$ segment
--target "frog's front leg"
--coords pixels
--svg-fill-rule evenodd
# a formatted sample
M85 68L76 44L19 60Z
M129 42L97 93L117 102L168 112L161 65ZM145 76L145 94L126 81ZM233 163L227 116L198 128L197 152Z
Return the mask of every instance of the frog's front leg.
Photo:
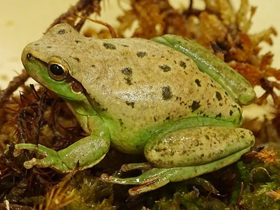
M99 126L98 130L93 131L91 135L81 139L68 147L59 151L54 150L46 147L42 145L26 144L24 143L15 145L15 150L14 154L15 156L19 154L20 150L27 149L25 150L34 151L38 155L43 156L43 159L34 158L24 163L25 168L30 168L36 165L36 166L44 168L49 167L54 169L60 172L67 172L71 171L75 169L80 170L91 167L101 161L108 151L110 146L109 134L105 126ZM88 119L86 121L90 126L92 122L96 122L96 116L83 116Z
M104 175L101 177L104 181L113 183L133 185L140 185L142 186L130 189L129 194L134 195L156 189L169 183L189 179L200 175L206 173L217 170L230 164L236 161L254 145L254 136L250 131L240 128L218 127L199 127L195 128L188 128L170 132L168 133L160 133L153 136L147 143L145 147L145 155L148 161L156 167L136 177L130 178L121 178ZM134 167L138 169L141 164ZM133 167L128 168L133 169Z

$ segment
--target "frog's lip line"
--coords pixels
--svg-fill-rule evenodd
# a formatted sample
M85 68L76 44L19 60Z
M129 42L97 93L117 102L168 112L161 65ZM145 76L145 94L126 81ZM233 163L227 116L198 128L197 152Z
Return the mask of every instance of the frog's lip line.
M23 63L30 63L35 62L31 60L34 59L35 61L39 61L41 63L46 67L47 67L47 63L44 61L43 61L37 57L35 57L32 53L28 52L27 52L24 57L25 57L23 61ZM26 57L29 55L31 55L31 58Z

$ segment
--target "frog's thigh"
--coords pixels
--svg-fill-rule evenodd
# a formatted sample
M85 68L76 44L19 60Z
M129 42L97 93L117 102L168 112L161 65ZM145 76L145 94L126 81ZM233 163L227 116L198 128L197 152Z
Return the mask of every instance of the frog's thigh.
M152 163L157 167L162 168L193 166L203 165L229 156L240 156L249 150L254 144L254 137L251 131L242 128L226 127L218 127L202 127L186 128L159 135L158 134L151 137L148 141L145 147L145 155L148 161ZM240 153L243 149L244 152ZM238 157L234 158L238 160Z

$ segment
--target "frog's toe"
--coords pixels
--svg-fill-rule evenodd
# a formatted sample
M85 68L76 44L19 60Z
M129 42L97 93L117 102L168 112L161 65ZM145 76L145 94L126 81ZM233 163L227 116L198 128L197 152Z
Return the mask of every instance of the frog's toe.
M36 165L36 166L41 168L45 167L49 167L51 164L45 161L47 160L43 159L32 158L31 160L27 161L24 162L24 167L27 169L29 169Z
M20 154L21 150L27 150L31 152L34 152L39 155L47 156L51 155L55 155L56 152L53 150L42 145L38 144L38 145L26 143L20 143L22 144L17 144L15 145L14 156L18 156Z
M16 144L15 147L13 154L15 157L19 156L21 152L21 150L25 150L34 151L37 149L37 145L31 144L27 144L24 143L20 144Z
M116 184L131 185L137 185L146 184L153 181L157 179L156 177L152 177L152 178L147 177L142 174L142 175L136 177L126 178L122 178L114 176L111 176L107 174L102 174L100 178L101 178L102 181Z
M159 176L151 177L147 177L144 172L144 174L141 175L137 177L127 178L121 178L113 176L109 176L108 174L103 174L101 175L101 179L102 181L116 184L131 185L140 185L129 189L129 194L133 196L146 192L154 190L159 188L169 183L170 181L171 180L167 178L169 177L157 177Z
M138 195L142 193L154 190L159 188L169 183L170 181L169 179L165 178L159 178L161 179L156 179L148 183L138 186L134 187L129 189L129 194L133 196Z
M33 167L33 166L37 166L39 168L51 168L59 172L65 173L63 172L69 172L70 170L66 164L62 161L58 155L52 156L54 155L49 155L46 157L41 159L33 158L31 160L27 161L24 162L24 167L27 169L29 169Z

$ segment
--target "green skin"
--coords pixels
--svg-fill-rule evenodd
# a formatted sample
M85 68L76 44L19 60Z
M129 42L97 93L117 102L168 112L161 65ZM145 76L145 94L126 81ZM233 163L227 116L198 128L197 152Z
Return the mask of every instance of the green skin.
M109 150L110 144L117 149L125 153L132 154L144 153L148 163L129 164L122 167L123 171L142 169L146 171L139 176L131 178L121 178L102 174L101 179L107 182L123 184L141 185L130 189L129 194L134 195L156 189L170 182L181 181L213 171L228 165L236 161L254 145L254 136L250 131L238 127L242 122L241 108L238 104L247 104L255 98L255 94L249 83L240 75L223 62L199 45L174 35L167 35L150 40L138 39L114 39L102 40L83 37L70 26L66 24L59 24L54 27L38 41L28 44L22 54L22 61L30 76L47 88L56 93L65 100L82 127L89 134L63 150L55 151L42 145L26 144L16 144L15 155L19 154L20 150L27 149L45 157L41 159L34 158L24 163L25 168L38 167L50 167L60 172L68 172L76 169L80 170L91 167L100 162ZM61 65L66 72L64 78L53 74L50 67L53 63Z

